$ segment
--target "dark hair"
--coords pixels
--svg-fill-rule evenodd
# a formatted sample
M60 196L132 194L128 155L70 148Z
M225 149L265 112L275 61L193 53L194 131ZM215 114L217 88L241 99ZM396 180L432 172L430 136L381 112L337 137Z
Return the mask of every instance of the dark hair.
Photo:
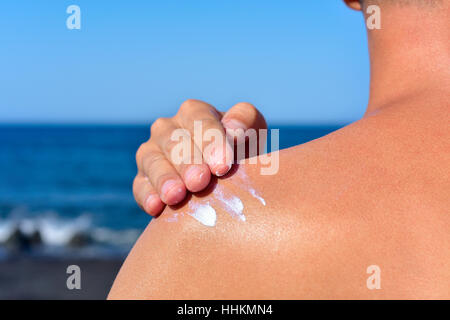
M390 3L399 5L403 5L414 4L423 6L424 5L434 6L442 3L442 0L373 0L373 2L379 4L382 2L386 3ZM368 0L358 0L362 7L363 6L367 3Z

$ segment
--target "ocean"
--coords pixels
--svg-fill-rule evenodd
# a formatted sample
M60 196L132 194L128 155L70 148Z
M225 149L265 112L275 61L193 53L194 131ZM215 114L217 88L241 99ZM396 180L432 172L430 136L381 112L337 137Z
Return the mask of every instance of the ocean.
M125 256L151 218L139 209L134 201L131 188L133 179L136 173L135 153L140 144L149 138L149 126L102 125L0 125L0 259L19 255L38 256L62 256L67 255L88 257L111 256ZM280 130L280 149L306 142L328 134L341 126L272 126Z

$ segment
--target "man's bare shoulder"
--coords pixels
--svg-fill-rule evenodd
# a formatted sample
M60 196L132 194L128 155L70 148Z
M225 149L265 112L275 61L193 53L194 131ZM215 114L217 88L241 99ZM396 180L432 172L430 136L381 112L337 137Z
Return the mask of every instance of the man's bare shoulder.
M432 279L436 275L428 270L435 265L435 272L447 277L441 291L445 292L449 277L438 264L448 261L448 257L435 249L445 250L448 246L441 235L446 226L442 223L430 224L430 217L437 213L429 209L429 217L416 214L417 208L423 208L424 202L436 200L423 193L422 186L414 180L407 184L406 191L402 189L402 179L408 176L408 171L380 160L380 142L397 143L400 148L404 142L388 140L396 134L387 130L380 136L374 135L377 125L358 123L321 139L281 152L279 171L274 175L261 175L259 165L242 165L228 177L214 182L206 192L193 196L177 208L167 208L159 218L152 221L135 246L123 267L110 294L111 298L242 298L349 298L416 297L407 283L422 279L415 287L419 292L428 290L427 284L423 284L423 279ZM368 290L367 285L367 268L373 265L381 267L387 286L384 290ZM413 178L420 182L421 176ZM432 232L432 236L422 237Z
M161 216L151 222L129 255L110 293L110 298L163 298L208 299L271 298L325 297L334 293L333 282L337 279L330 270L334 265L325 255L315 254L336 246L337 232L320 233L322 221L310 213L302 215L298 205L294 212L279 206L283 204L280 188L276 188L277 182L254 177L256 168L242 165L229 177L214 182L206 193L192 196L185 204L175 208L167 208ZM354 285L363 285L364 274L354 274L361 279L354 281ZM319 284L324 281L330 282L325 287ZM263 185L267 182L273 185Z
M158 218L152 221L134 247L115 282L109 298L133 298L236 299L317 298L358 297L357 293L365 290L366 269L370 260L354 236L360 234L355 221L349 224L348 217L328 216L310 201L302 203L296 200L296 192L277 185L264 186L265 178L256 178L251 187L256 191L242 191L241 179L235 176L218 182L208 195L194 196L184 205L177 208L169 208ZM295 202L287 205L283 201L283 192L293 192L286 198ZM373 297L380 297L380 292L373 292ZM344 290L341 285L344 279L347 283ZM246 174L252 176L252 168ZM364 223L363 231L368 231Z

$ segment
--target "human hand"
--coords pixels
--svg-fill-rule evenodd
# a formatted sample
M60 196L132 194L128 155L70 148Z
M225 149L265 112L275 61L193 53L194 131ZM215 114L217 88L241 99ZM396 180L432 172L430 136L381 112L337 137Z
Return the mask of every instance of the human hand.
M159 118L152 124L150 139L139 147L136 156L138 171L133 183L133 194L140 207L150 215L156 216L163 211L165 205L174 205L180 203L185 197L188 191L193 192L199 192L207 187L211 178L211 174L223 177L231 168L234 158L232 141L238 140L236 132L241 134L250 129L266 129L267 125L263 116L254 106L248 103L238 103L226 112L219 112L213 106L198 100L188 100L183 103L174 117L170 118ZM174 149L179 143L171 138L173 132L178 129L182 129L189 143L189 150L192 144L194 151L187 161L175 161L173 154ZM205 142L203 137L196 137L194 130L194 121L201 121L203 132L213 128L218 134L218 139ZM238 141L246 141L242 139Z

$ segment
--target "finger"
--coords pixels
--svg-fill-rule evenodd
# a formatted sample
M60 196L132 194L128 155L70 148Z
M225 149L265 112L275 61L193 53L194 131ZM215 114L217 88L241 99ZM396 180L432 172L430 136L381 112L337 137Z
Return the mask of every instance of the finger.
M256 107L249 103L242 102L235 105L228 111L224 115L221 121L226 130L229 135L234 137L239 138L244 135L245 131L249 129L255 129L257 132L260 129L267 129L267 125L265 120L262 114L258 111Z
M147 177L143 175L139 175L134 179L133 186L133 194L137 203L144 211L152 216L156 216L161 213L164 208L165 204L161 200L155 189L153 187Z
M211 174L208 165L204 162L201 151L195 145L188 131L179 127L170 119L166 119L164 123L158 126L158 128L152 132L152 138L154 142L165 155L184 182L187 189L192 192L197 192L206 188L210 181ZM154 171L153 175L157 174Z
M175 205L182 201L186 195L186 189L182 180L175 169L167 159L162 151L153 143L147 143L149 144L144 144L146 149L145 154L142 158L142 163L138 167L143 174L147 177L153 187L158 193L163 202L169 205Z
M175 118L181 126L189 131L197 147L202 153L204 159L213 174L220 176L225 175L231 168L233 161L233 149L227 139L223 125L220 121L221 115L214 107L204 102L196 100L188 100L182 104Z

